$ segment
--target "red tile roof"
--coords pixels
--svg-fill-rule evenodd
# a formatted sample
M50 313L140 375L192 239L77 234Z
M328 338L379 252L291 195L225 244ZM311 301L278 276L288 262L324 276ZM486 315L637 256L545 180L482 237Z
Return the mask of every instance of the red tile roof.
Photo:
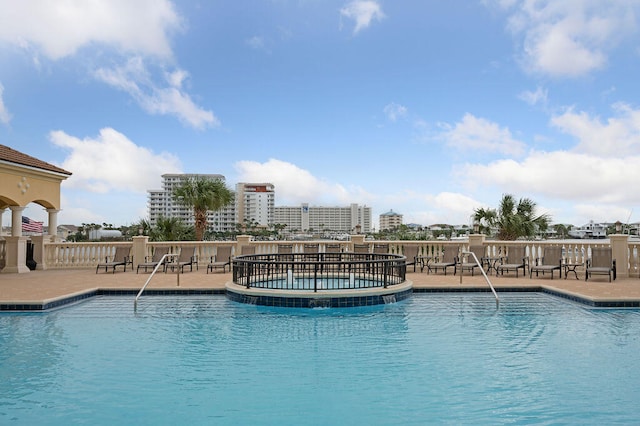
M3 161L48 171L62 174L71 175L72 173L53 165L15 150L9 147L0 144L0 161Z

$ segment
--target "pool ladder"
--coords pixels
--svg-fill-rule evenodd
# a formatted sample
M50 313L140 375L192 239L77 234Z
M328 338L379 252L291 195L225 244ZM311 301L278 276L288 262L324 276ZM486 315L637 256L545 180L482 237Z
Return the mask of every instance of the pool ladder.
M157 271L161 266L165 265L165 261L169 258L173 258L177 256L177 254L165 254L157 264L147 280L136 296L134 300L134 311L138 310L137 309L137 302ZM177 286L181 285L180 284L180 267L177 268Z
M477 257L474 252L462 250L461 254L471 255L474 259L486 281L494 296L496 301L496 307L499 308L499 298L492 284L484 270L481 263ZM462 284L463 271L461 269L460 274L460 284Z

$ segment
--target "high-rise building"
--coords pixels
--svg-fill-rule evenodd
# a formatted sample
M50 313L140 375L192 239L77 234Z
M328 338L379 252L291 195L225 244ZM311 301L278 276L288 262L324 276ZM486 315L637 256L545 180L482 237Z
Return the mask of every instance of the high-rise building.
M148 190L148 199L149 219L152 226L155 225L160 217L175 217L180 219L186 224L192 226L195 224L195 220L192 208L177 203L172 194L174 189L182 182L188 178L203 177L225 181L225 176L218 174L164 174L162 177L162 190ZM207 217L209 229L218 232L225 232L235 229L235 202L218 211L209 213Z
M354 203L347 207L332 207L310 206L306 202L296 207L276 206L274 210L274 223L286 225L286 232L306 232L310 230L317 231L323 230L327 231L351 233L360 232L364 233L371 232L371 208L366 206L361 206Z
M274 185L270 183L236 183L235 205L236 223L243 224L247 223L266 228L273 224L275 200L275 192Z
M379 219L379 231L391 230L397 228L403 224L403 215L393 211L392 209L388 212L380 214Z
M236 224L256 226L266 228L275 224L286 225L285 232L329 231L345 233L372 232L371 208L355 204L345 207L328 207L310 206L306 203L296 207L275 207L275 186L270 183L238 183L235 187L235 200L220 211L210 212L207 218L209 230L217 232L229 232L237 230ZM195 221L191 207L178 204L172 194L174 189L187 178L204 177L225 181L225 176L218 174L163 174L162 179L162 190L148 190L149 221L153 227L160 217L176 217L192 227Z

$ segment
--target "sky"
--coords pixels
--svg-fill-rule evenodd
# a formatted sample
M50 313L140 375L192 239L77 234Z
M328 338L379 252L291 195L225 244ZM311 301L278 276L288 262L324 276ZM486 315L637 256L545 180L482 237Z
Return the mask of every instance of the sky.
M214 173L224 175L231 190L239 182L270 182L276 186L276 206L347 206L352 203L371 206L376 229L379 214L392 210L403 215L404 224L469 224L475 208L496 208L503 194L529 198L556 223L580 225L589 222L640 222L640 0L447 0L257 0L253 1L85 0L0 0L0 143L73 172L62 185L59 224L104 223L127 226L147 217L147 190L160 189L162 173ZM31 203L24 215L46 221L46 211ZM7 209L2 224L11 223Z

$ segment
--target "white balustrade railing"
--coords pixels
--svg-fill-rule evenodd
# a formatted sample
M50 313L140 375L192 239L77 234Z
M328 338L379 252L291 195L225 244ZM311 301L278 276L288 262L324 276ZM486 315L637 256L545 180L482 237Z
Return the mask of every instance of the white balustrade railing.
M80 243L44 243L44 255L47 269L91 268L104 261L106 257L112 256L117 246L122 245L132 246L132 242L84 242ZM524 245L531 264L538 258L542 257L545 247L554 246L562 247L564 260L568 263L584 263L590 256L592 247L606 247L610 245L608 240L547 240L545 241L484 241L485 255L491 257L505 256L510 247ZM232 255L236 255L238 241L181 241L179 242L148 242L144 248L145 255L151 257L154 247L169 246L169 253L179 253L183 246L194 246L200 263L208 262L211 257L215 255L218 247L230 245L234 247ZM389 253L400 254L404 245L418 245L419 255L432 256L442 252L445 246L454 245L465 251L469 251L469 243L465 241L381 241L365 241L373 252L373 245L387 245ZM337 241L317 240L315 241L252 241L247 243L255 247L255 254L277 253L279 245L291 245L293 253L303 253L305 244L318 244L318 252L325 252L328 244L339 244L341 251L348 252L354 249L351 241ZM638 277L640 273L640 242L628 242L628 258L626 263L621 259L616 259L619 272L626 266L630 277ZM0 239L0 254L4 251ZM144 261L144 259L134 259L135 263Z

